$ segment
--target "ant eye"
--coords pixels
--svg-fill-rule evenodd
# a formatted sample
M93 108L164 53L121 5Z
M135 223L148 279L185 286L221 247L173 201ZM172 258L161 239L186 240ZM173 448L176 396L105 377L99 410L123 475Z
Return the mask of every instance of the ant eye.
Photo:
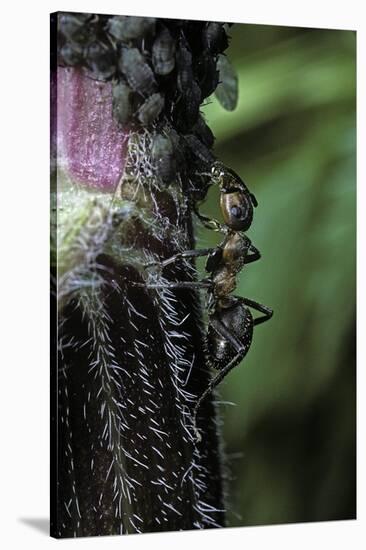
M242 216L243 212L241 207L236 205L235 205L231 207L231 214L236 218L240 219Z

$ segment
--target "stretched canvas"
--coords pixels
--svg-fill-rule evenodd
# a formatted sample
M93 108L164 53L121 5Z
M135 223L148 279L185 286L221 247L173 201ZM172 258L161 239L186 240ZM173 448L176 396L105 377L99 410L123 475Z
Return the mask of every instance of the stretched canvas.
M133 16L59 12L51 15L51 401L51 536L62 538L189 530L355 518L355 196L355 31L316 29Z

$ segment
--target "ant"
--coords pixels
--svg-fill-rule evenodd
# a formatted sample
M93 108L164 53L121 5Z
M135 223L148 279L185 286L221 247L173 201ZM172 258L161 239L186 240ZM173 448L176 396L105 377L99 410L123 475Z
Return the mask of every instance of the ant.
M220 205L225 225L203 216L204 224L211 224L215 230L224 232L225 236L221 244L213 248L183 251L165 260L146 264L145 267L159 266L163 268L180 259L207 256L205 269L209 276L199 281L182 281L160 284L147 284L147 288L206 289L208 294L208 326L206 336L210 359L210 363L218 372L198 399L193 409L193 424L197 439L202 440L196 426L197 412L202 402L226 376L246 355L251 345L254 327L270 319L273 313L271 309L252 300L230 294L236 289L236 277L246 264L252 263L260 258L260 253L243 232L250 227L253 217L253 206L257 206L257 201L237 174L217 161L212 166L212 183L218 183L220 187ZM261 315L254 318L249 308L259 311Z

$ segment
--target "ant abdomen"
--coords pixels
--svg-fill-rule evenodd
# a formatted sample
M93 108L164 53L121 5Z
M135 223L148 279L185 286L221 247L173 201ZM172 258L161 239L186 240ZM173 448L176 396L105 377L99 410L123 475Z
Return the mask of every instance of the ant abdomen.
M231 369L235 366L244 358L250 347L253 335L253 317L250 311L242 302L238 300L228 307L217 310L211 315L207 335L207 345L211 364L215 369L219 371L223 369L237 356L237 361L231 365Z

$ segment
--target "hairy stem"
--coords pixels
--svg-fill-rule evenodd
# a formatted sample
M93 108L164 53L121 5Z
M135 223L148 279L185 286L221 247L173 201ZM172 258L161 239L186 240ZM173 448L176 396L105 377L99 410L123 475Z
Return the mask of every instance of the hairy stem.
M195 248L192 214L196 198L204 196L204 168L200 167L201 160L182 146L185 140L166 113L161 112L159 125L118 125L112 114L112 84L97 79L82 67L63 67L53 69L51 84L52 280L54 284L52 318L57 327L51 376L52 454L51 534L57 537L85 536L219 527L225 525L220 448L213 396L209 396L198 410L197 426L203 440L197 442L193 413L198 398L207 387L211 378L205 351L205 337L200 296L192 289L158 288L168 282L197 280L193 261L184 257L163 270L146 269L146 264ZM174 170L158 171L154 149L158 138L164 146L170 139L175 148L176 162ZM105 19L89 19L101 29L110 29ZM181 116L182 102L178 99L177 113ZM210 132L201 119L201 131ZM193 118L192 127L198 116L198 106ZM195 180L198 169L203 175Z

